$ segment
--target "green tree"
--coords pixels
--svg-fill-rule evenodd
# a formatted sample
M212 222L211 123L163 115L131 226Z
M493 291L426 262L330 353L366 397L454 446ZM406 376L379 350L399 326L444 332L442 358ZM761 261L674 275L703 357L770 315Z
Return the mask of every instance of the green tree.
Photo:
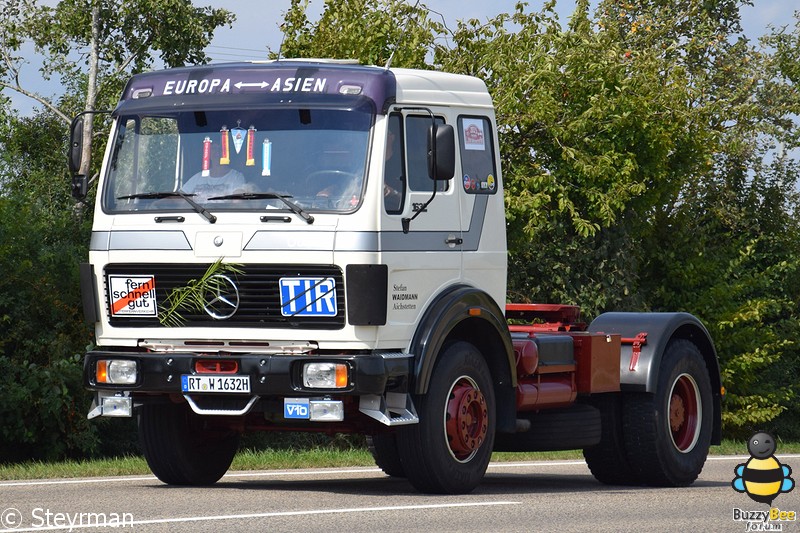
M461 22L453 35L454 49L438 48L436 58L441 68L477 75L485 79L496 104L506 196L511 269L510 286L515 298L580 303L591 317L606 309L646 309L648 301L637 289L641 261L636 246L654 210L676 196L684 183L704 162L715 139L706 128L702 110L691 105L693 90L684 67L665 55L660 46L633 48L619 36L623 33L618 19L591 20L588 2L579 2L566 28L559 23L551 1L539 12L529 12L521 2L513 14L501 14L485 23L475 20Z
M740 34L739 9L745 2L732 1L706 2L683 0L676 2L605 2L607 16L620 21L621 34L630 48L654 47L663 49L663 56L683 68L692 97L690 103L709 141L699 155L706 160L683 177L679 188L654 206L637 247L641 254L640 287L654 310L688 310L699 315L711 330L719 351L728 398L724 418L726 431L743 436L767 424L778 424L781 433L799 435L800 429L790 416L799 387L791 377L800 372L796 339L800 298L795 279L799 256L797 207L798 165L787 154L797 147L797 129L792 114L796 115L798 98L795 85L783 69L789 64L773 51L777 46L757 47ZM767 39L767 43L785 43L788 54L792 38L783 31Z
M307 17L308 0L292 0L290 8L285 15L282 27L284 37L280 52L280 57L319 57L339 59L354 59L363 64L384 66L392 56L392 65L413 68L430 68L425 59L432 48L435 37L441 34L444 28L442 23L432 20L428 9L423 5L412 5L404 0L342 0L335 2L325 2L323 13L317 22L311 22ZM277 53L272 51L272 58L277 57Z
M80 353L91 340L91 327L83 322L80 310L78 263L85 260L89 226L88 214L81 210L73 216L73 202L65 185L63 156L66 148L63 123L54 113L42 112L30 118L6 117L1 127L0 170L3 174L0 198L0 264L3 274L0 278L0 371L5 377L0 392L0 453L6 460L39 457L53 458L88 451L97 444L96 430L86 423L85 413L89 400L82 389Z

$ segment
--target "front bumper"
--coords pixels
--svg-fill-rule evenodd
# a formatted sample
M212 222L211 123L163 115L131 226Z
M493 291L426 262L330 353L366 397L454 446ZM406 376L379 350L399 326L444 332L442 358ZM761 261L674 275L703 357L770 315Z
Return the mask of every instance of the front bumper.
M317 395L328 394L362 396L367 395L382 395L387 392L407 393L413 358L411 354L399 353L375 353L348 355L315 355L233 354L224 356L195 353L122 352L96 350L87 353L84 363L84 384L90 390L102 392L126 391L132 394L183 394L181 387L181 376L211 375L197 372L196 362L202 360L236 361L237 370L234 375L250 377L250 395L255 396ZM334 389L309 388L302 385L302 365L310 362L324 362L343 363L348 366L348 383L346 387ZM131 359L137 362L138 373L136 383L117 385L98 383L96 377L97 360Z

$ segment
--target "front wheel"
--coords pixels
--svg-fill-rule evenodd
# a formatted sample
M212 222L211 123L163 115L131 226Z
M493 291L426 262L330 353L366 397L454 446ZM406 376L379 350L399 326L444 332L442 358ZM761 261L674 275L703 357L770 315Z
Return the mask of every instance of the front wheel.
M624 438L629 461L641 480L646 484L662 486L685 486L690 484L699 476L708 454L712 434L713 407L710 378L701 353L695 344L687 340L677 339L669 344L662 359L655 393L625 394L623 400Z
M213 484L223 476L230 466L239 444L239 434L229 430L208 428L204 419L190 410L186 404L169 404L144 405L140 409L138 420L140 443L148 465L159 480L170 485L189 485L200 486Z
M393 434L377 434L375 435L368 435L366 439L368 448L374 459L377 466L386 474L392 477L405 478L406 476L398 451L396 436Z
M492 453L495 430L495 397L487 363L472 343L456 342L446 346L436 362L427 394L415 397L420 420L418 424L404 428L397 435L397 446L407 479L419 490L428 493L459 494L469 493L479 484L487 468Z

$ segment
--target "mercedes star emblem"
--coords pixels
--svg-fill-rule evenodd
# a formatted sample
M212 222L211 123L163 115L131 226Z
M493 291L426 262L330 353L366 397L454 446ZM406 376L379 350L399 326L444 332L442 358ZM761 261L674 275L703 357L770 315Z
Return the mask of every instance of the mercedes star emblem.
M220 274L210 277L217 281L206 294L206 303L203 308L208 315L217 320L225 320L230 318L235 314L239 307L240 303L240 298L238 288L232 279L227 276Z

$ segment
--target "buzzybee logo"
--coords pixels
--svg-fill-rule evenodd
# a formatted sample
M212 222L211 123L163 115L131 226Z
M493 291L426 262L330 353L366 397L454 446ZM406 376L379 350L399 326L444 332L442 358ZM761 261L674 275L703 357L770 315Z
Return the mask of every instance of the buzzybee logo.
M753 435L748 442L748 448L751 458L745 463L737 465L735 469L736 476L732 482L732 486L735 491L746 494L754 501L770 505L778 494L791 492L795 485L794 480L790 477L792 470L788 465L781 464L774 455L777 448L775 439L768 433L760 432Z

